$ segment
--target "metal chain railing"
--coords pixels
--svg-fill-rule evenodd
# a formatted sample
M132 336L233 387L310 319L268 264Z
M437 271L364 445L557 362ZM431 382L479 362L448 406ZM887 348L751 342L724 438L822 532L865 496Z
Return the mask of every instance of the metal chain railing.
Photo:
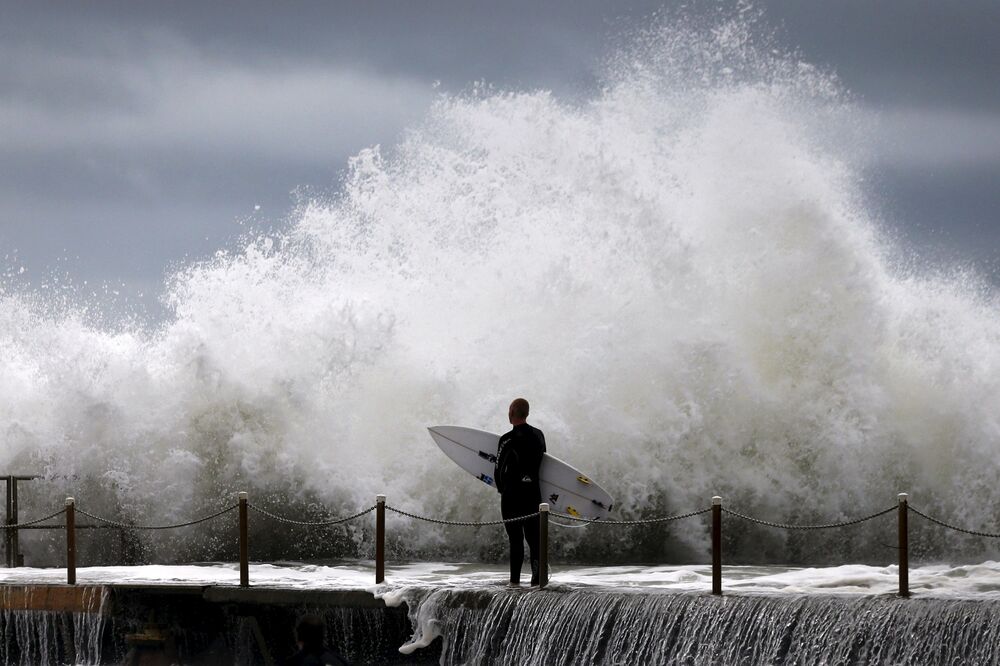
M375 532L375 583L380 584L385 581L386 510L412 519L439 525L473 527L497 526L537 519L540 541L547 546L541 550L541 571L547 572L548 535L551 517L574 522L576 526L553 522L557 526L582 528L593 524L613 526L637 526L666 523L699 516L711 512L712 590L713 595L722 595L722 514L764 526L789 530L815 530L841 528L860 524L894 512L898 513L899 547L879 544L898 551L899 596L909 597L909 553L907 516L910 511L939 526L970 535L989 538L1000 538L1000 534L967 529L947 523L908 505L908 495L900 492L897 505L854 519L822 524L790 524L765 520L722 507L722 497L714 496L710 507L675 515L631 520L588 518L550 510L548 504L540 504L539 511L513 518L482 521L464 521L433 518L410 512L385 504L385 495L377 495L376 504L351 515L319 521L303 521L285 517L248 502L247 492L239 492L239 502L194 520L164 525L137 525L102 517L76 507L73 497L66 498L66 507L41 518L8 525L0 525L0 531L7 530L7 552L11 553L11 544L16 544L17 528L66 529L67 584L76 584L76 532L78 528L107 526L129 530L163 530L191 526L207 522L239 509L239 566L241 587L249 587L249 530L248 511L252 510L268 518L285 524L308 527L326 527L347 523L376 511ZM75 525L76 512L103 525ZM38 525L61 515L66 515L65 525ZM547 575L543 575L539 582L540 587L547 586Z
M883 510L857 519L835 523L808 525L804 525L786 524L767 521L730 510L722 506L722 512L755 523L770 527L793 530L810 530L839 528L862 523L873 519L897 510L896 505Z
M711 507L695 511L663 517L629 520L593 519L552 511L550 515L561 519L587 524L628 526L664 523L690 518L710 512ZM723 512L738 518L766 526L794 530L808 530L838 528L862 523L894 511L897 507L890 507L878 512L852 520L827 524L801 525L772 522L737 512L723 507ZM209 521L236 509L239 504L233 504L214 513L194 520L164 525L136 525L99 516L77 507L76 512L105 524L118 528L138 530L163 530L189 526ZM409 512L386 504L386 509L407 517L434 524L477 527L502 525L531 519L540 516L539 512L513 518L487 521L458 521L433 518ZM249 502L249 508L269 518L283 523L302 526L331 526L352 521L364 516L377 508L373 505L354 514L325 521L300 521L278 515ZM977 536L1000 538L1000 534L989 533L970 530L946 523L910 507L913 512L932 522L947 528ZM41 523L65 513L64 508L49 515L33 520L10 525L0 525L0 529L16 529Z
M592 524L615 525L639 525L669 522L688 518L711 512L711 507L683 514L665 517L647 519L625 520L590 519L578 517L553 511L551 515L564 519L582 523Z
M909 505L909 510L929 521L943 527L956 531L976 536L991 538L1000 538L1000 533L990 533L977 531L955 526L928 515Z
M475 527L500 525L528 520L539 516L540 512L517 517L513 518L490 521L453 521L431 518L407 512L386 504L386 509L401 515L415 519L436 524L459 526L470 526Z
M162 525L136 525L124 522L112 520L95 515L77 507L75 511L81 514L103 523L116 527L133 530L163 530L189 526L205 522L221 516L237 508L239 504L234 504L209 515L193 520L174 524Z
M19 523L15 524L6 524L0 525L0 528L5 529L16 529L31 526L49 520L65 513L65 507L45 517ZM60 526L52 526L56 528Z
M856 519L833 523L800 525L768 521L722 507L723 512L737 518L769 527L793 530L811 530L841 528L866 522L897 510L895 505L882 510ZM665 523L694 517L711 512L711 507L695 511L663 517L629 520L616 520L596 518L584 518L555 511L550 512L551 516L579 523L590 524L626 526ZM206 516L188 521L164 525L138 525L106 518L77 507L76 512L110 526L124 529L139 530L164 530L196 525L222 516L238 508L238 504L234 504ZM484 521L461 521L432 518L406 511L386 504L386 509L413 519L441 525L479 527L500 525L528 520L540 516L539 512L513 518ZM301 526L332 526L356 520L376 510L376 504L350 515L324 521L300 521L284 517L249 502L248 507L254 511L278 522ZM910 506L909 510L930 522L949 529L971 535L989 538L1000 538L1000 534L968 529L945 522ZM36 519L15 524L0 524L0 530L24 528L42 523L64 514L66 509L62 508L50 514Z
M284 523L301 526L330 526L348 522L368 514L376 509L375 505L349 516L325 521L318 521L314 522L308 521L300 521L287 518L277 515L266 510L251 503L247 503L249 508L271 519Z

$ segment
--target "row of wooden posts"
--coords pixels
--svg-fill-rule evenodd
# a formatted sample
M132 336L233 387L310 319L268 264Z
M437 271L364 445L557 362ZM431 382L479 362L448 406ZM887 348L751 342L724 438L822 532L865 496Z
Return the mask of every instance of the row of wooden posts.
M898 497L898 595L905 597L909 596L908 569L908 495L902 492ZM712 595L722 595L722 498L716 495L712 500L711 512L712 520L711 534L712 552ZM240 492L238 496L239 530L239 555L240 587L249 587L249 540L248 497L246 492ZM386 495L378 494L376 500L375 583L380 584L385 581L385 525ZM76 584L76 544L75 501L70 496L66 501L65 521L66 539L67 583ZM539 507L539 587L543 588L548 584L549 505L543 502Z

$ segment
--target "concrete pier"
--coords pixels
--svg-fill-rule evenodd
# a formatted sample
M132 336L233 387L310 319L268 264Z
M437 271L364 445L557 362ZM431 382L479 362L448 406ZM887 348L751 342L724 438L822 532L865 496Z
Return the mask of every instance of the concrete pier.
M102 585L0 584L0 626L5 636L5 647L0 653L0 663L21 663L25 654L47 650L53 658L112 664L152 664L178 662L191 665L225 663L264 665L279 663L296 650L293 632L295 623L305 612L320 615L326 622L329 646L358 664L437 663L440 652L432 648L413 655L401 655L397 650L412 634L406 607L390 608L367 591L299 589L260 587L241 588L229 585Z

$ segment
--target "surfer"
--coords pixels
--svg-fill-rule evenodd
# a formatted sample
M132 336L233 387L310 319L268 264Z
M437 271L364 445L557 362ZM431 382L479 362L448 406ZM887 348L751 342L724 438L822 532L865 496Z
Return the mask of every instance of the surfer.
M529 412L529 403L524 398L517 398L509 406L508 417L513 429L499 438L497 453L497 460L494 477L496 486L501 495L501 513L505 520L536 513L541 501L539 470L543 454L546 450L544 433L526 422ZM539 520L537 516L530 519L504 524L510 546L510 586L519 586L521 570L524 558L524 541L528 542L531 571L531 586L539 583Z

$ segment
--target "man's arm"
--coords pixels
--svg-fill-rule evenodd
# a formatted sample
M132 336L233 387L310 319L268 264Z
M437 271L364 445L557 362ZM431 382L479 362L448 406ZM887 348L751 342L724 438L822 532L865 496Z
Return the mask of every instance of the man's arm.
M517 451L512 433L507 433L499 438L496 460L494 467L494 485L498 492L502 493L506 485L508 480L505 476L503 467L509 467L510 459L512 455L516 466L518 458Z
M534 430L537 436L541 446L540 447L542 452L544 453L547 451L545 437L543 432L539 429L535 428Z
M535 480L539 480L539 474L540 466L545 449L545 445L544 436L541 431L536 428L531 428L535 438L534 443L526 438L522 441L524 466L522 469L526 474L530 474Z

